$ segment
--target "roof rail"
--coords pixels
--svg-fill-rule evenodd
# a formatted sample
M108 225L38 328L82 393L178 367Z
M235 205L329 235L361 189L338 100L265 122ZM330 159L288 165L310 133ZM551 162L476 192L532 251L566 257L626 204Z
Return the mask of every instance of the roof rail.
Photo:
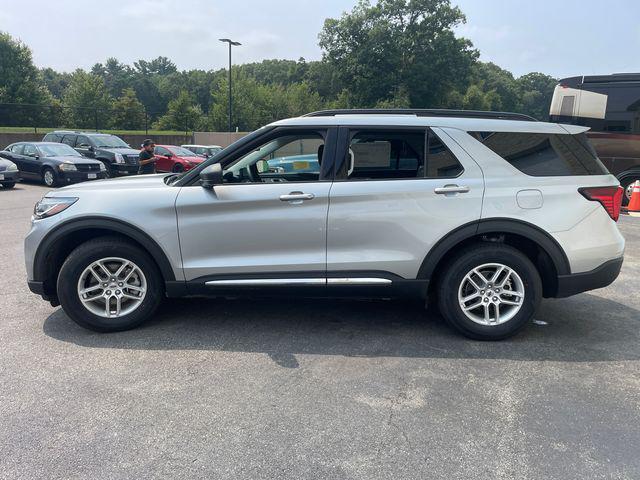
M475 118L486 118L512 120L531 121L538 121L534 118L525 114L506 112L483 111L471 110L430 109L383 109L341 109L325 110L313 112L303 115L305 117L320 117L344 115L410 115L422 117L452 117Z

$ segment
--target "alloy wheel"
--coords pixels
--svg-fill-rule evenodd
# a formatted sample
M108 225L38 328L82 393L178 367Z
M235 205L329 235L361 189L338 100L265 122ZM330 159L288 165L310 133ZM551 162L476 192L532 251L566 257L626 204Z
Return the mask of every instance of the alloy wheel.
M521 309L525 295L524 285L520 277L514 270L507 266L499 263L487 263L474 268L465 275L459 287L458 294L459 305L466 317L478 324L488 326L500 325L512 319Z
M53 186L55 180L53 172L51 170L47 169L44 173L43 177L44 181L47 186Z
M118 318L129 314L138 308L144 300L147 292L147 282L144 273L134 262L123 258L109 257L92 262L81 274L77 286L77 293L84 307L95 315L106 318Z

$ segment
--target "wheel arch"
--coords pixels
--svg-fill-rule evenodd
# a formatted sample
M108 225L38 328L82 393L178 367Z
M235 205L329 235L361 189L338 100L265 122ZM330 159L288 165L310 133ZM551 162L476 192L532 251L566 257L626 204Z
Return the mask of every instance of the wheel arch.
M165 282L172 282L176 280L172 266L162 248L147 234L140 229L122 221L97 217L90 217L76 220L71 220L58 226L46 235L39 245L34 257L34 280L43 282L43 288L46 294L55 296L55 283L62 264L72 250L81 244L91 239L109 235L116 235L131 241L147 252L152 258L158 267Z
M446 266L449 257L459 249L477 242L501 242L515 247L530 258L538 270L543 281L545 297L553 297L557 293L558 275L565 275L570 273L570 265L565 253L557 241L546 232L533 224L524 221L513 219L484 219L479 221L466 224L461 226L438 241L425 257L419 270L418 278L429 280L430 288L437 283L438 276Z

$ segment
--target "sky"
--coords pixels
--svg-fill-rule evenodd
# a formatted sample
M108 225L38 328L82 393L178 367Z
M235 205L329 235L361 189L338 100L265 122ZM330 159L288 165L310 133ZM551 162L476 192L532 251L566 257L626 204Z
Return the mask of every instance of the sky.
M6 31L31 47L36 65L66 71L89 67L112 56L129 65L141 58L169 57L181 69L217 69L225 66L228 60L226 47L217 40L227 37L244 44L234 49L234 64L277 58L316 60L322 57L317 38L326 17L336 18L353 8L357 0L134 0L0 0L0 31ZM575 75L623 72L640 72L640 0L452 0L466 15L467 23L456 28L457 35L469 38L481 53L481 60L493 62L519 76L532 71L543 72L558 78Z

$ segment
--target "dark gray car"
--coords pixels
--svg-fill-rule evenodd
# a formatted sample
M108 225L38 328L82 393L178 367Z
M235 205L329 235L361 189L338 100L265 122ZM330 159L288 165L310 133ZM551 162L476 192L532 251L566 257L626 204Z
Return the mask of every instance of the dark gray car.
M107 178L105 167L101 162L84 157L68 145L49 142L18 142L8 146L0 155L16 164L24 179L40 180L48 186L52 187L76 183L88 180Z

